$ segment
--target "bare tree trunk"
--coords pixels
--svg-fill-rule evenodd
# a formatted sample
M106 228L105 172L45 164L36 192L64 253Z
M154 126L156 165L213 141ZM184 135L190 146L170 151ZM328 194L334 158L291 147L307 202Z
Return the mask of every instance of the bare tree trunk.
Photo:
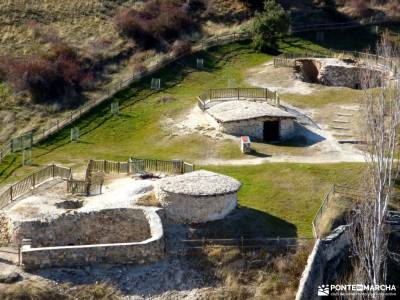
M362 75L362 85L365 90L365 94L362 102L364 126L363 130L367 143L366 159L367 165L366 175L361 186L362 196L356 206L356 212L352 219L353 226L351 232L354 253L358 257L353 267L360 283L371 285L380 285L386 283L386 262L388 255L387 247L389 232L385 220L390 202L393 196L394 182L398 175L397 147L399 135L400 111L400 88L398 80L383 80L383 87L379 89L367 89L374 86L377 80L371 72L365 71ZM378 54L389 59L400 53L384 37L377 47ZM385 297L374 292L370 296L375 299L380 299Z

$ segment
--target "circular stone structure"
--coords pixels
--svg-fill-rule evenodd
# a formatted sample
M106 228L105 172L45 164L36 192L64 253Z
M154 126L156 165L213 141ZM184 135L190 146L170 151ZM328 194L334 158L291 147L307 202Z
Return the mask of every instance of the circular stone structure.
M174 223L199 223L221 219L231 212L237 205L237 193L241 186L240 182L233 178L224 175L202 170L172 177L168 177L160 180L156 190L157 196L161 205L164 207L167 219Z
M391 77L390 73L383 65L374 65L373 67L359 60L347 59L325 58L306 58L304 59L296 59L295 62L297 71L301 79L305 82L323 84L321 85L331 86L346 87L354 89L362 89L362 78L366 75L369 79L370 88L381 87L383 82Z

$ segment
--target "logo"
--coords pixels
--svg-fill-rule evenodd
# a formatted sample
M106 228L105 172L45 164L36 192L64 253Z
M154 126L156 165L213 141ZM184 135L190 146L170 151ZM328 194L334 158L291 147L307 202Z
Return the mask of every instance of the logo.
M366 296L375 295L392 296L396 296L396 285L375 285L357 284L353 284L331 285L325 284L318 286L317 295L320 296Z
M320 296L329 296L329 294L330 290L329 285L320 285L322 286L318 286L318 291L317 295Z

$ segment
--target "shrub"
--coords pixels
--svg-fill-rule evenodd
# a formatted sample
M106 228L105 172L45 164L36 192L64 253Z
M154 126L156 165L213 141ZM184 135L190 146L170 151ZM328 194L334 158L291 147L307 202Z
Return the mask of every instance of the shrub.
M176 1L166 0L152 0L147 2L140 10L134 9L125 10L116 15L114 22L120 34L132 39L141 47L145 49L153 48L163 46L167 43L171 43L184 33L189 30L192 25L187 11L188 7L184 5L184 1L174 0Z
M178 40L176 41L175 41L172 47L172 51L173 55L178 56L185 54L186 54L191 51L191 46L192 46L190 42L186 40Z
M289 20L284 11L282 7L273 0L268 0L264 2L264 11L260 13L256 14L254 23L253 44L254 48L260 51L263 51L277 48L277 42L280 37L287 33L289 26Z
M75 50L67 45L59 42L52 44L49 56L36 55L20 60L14 60L9 59L8 68L6 76L8 80L13 85L15 92L28 91L30 94L34 103L50 103L55 102L66 96L71 97L68 104L72 104L72 100L76 99L78 94L86 87L89 87L93 80L93 76L84 70Z
M71 295L72 295L74 299L91 300L117 300L122 299L119 291L111 285L107 283L94 283L96 284L84 285L78 286L71 291Z
M1 291L1 299L6 300L34 300L32 299L50 300L57 299L62 300L70 298L58 291L56 287L46 282L42 281L30 281L23 281L15 284L9 285Z
M358 15L359 14L360 16L364 16L367 14L369 7L369 2L368 4L367 0L351 0L351 4L352 6Z

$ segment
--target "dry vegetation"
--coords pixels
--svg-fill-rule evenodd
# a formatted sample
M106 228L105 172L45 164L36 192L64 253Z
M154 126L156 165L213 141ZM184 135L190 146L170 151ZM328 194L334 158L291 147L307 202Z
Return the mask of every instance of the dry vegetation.
M400 4L398 0L336 0L337 5L342 7L338 10L341 12L352 17L380 17L384 16L393 17L398 19L400 15Z
M71 300L75 299L86 300L118 300L122 298L119 292L111 285L104 283L100 283L88 285L81 285L72 287L67 285L56 285L46 281L27 280L15 284L9 285L2 289L0 289L0 299L5 300Z
M199 38L202 34L215 33L232 30L236 28L232 23L241 21L250 16L248 9L238 0L227 1L209 0L148 0L144 1L130 0L110 1L106 0L60 1L52 0L36 1L24 0L18 1L4 0L0 4L0 105L0 144L10 138L36 128L42 128L55 123L56 119L69 114L68 110L72 109L87 99L98 97L100 90L119 80L128 78L134 72L144 71L166 52L178 54L189 48L185 38ZM61 46L73 50L74 56L57 55L54 49ZM219 28L214 33L213 28ZM142 47L150 49L143 51Z
M294 299L298 286L299 280L306 264L308 256L312 248L312 242L300 247L295 251L289 251L281 249L275 252L267 251L255 251L250 253L244 254L237 248L227 248L215 246L206 247L203 251L203 255L197 262L199 267L210 272L210 276L215 276L220 284L221 288L212 290L206 295L208 299Z

